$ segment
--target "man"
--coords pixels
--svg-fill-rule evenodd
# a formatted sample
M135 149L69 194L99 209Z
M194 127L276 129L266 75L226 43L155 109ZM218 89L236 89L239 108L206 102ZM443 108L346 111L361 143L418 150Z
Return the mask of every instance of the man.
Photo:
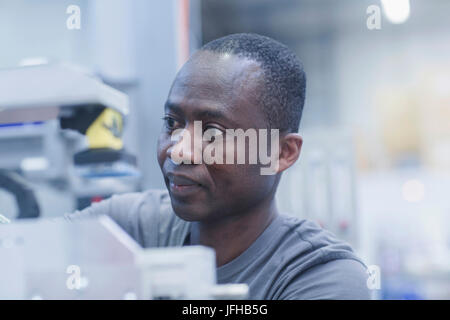
M349 246L315 224L279 213L275 203L275 193L283 171L293 165L299 156L303 140L297 133L304 103L306 79L301 63L290 49L272 39L254 34L234 34L210 42L193 55L176 76L166 102L163 128L159 138L157 156L168 191L153 191L115 196L75 214L74 218L99 214L108 214L144 247L199 245L212 247L216 253L218 283L246 283L250 286L250 299L368 299L366 266L353 254ZM272 174L262 174L263 164L218 161L206 163L206 159L198 159L198 148L203 149L213 142L226 140L224 149L217 148L210 156L231 156L231 160L239 159L238 150L229 147L236 139L227 135L229 129L252 130L278 133L268 144L276 147L270 155L277 162ZM253 145L249 142L243 154L249 158ZM203 134L209 131L209 139L194 132L200 125ZM258 137L258 150L266 146Z

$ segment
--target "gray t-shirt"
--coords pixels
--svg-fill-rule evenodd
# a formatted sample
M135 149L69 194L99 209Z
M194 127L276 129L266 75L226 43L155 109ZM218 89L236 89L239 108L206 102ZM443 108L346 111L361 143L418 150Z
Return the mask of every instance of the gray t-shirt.
M348 244L337 239L329 232L310 221L279 214L249 248L231 262L217 268L218 283L245 283L249 285L251 299L369 299L370 295L366 283L368 275L364 264L357 258ZM70 220L96 215L107 214L114 220L144 248L157 247L190 245L190 223L178 218L173 211L167 191L157 190L150 190L142 193L134 193L114 196L107 200L97 203L86 209L66 216Z

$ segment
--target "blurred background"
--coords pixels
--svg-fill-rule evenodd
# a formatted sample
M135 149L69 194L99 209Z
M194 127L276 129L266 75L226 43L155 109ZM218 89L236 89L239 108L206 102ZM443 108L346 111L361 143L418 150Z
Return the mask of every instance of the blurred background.
M56 217L117 193L164 187L155 153L157 137L162 124L163 106L174 75L190 54L206 42L231 33L254 32L272 37L293 48L303 62L308 78L306 103L300 131L304 138L304 146L300 160L284 177L277 196L280 208L294 215L315 220L352 244L368 265L372 265L381 284L373 289L375 297L381 299L450 299L450 92L450 2L446 0L212 0L94 0L67 0L14 1L0 0L0 70L24 65L60 62L73 64L95 75L105 83L130 96L130 112L125 121L124 148L137 159L137 172L131 177L108 177L88 179L78 177L73 164L73 156L85 143L81 135L59 130L59 123L54 121L0 125L0 172L14 173L16 179L21 180L35 200L33 210L43 217ZM0 213L11 219L26 215L11 191L4 187L0 189ZM80 29L68 29L66 22L71 13L66 11L71 4L80 7Z

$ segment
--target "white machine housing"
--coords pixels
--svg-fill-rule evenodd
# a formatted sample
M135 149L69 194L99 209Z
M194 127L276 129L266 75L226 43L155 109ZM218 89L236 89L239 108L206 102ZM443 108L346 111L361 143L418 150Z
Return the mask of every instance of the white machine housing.
M23 221L0 226L0 299L213 299L219 294L228 298L246 298L249 289L244 285L216 287L215 253L212 249L200 246L143 249L126 233L107 216L98 217L69 222L63 219L44 219Z

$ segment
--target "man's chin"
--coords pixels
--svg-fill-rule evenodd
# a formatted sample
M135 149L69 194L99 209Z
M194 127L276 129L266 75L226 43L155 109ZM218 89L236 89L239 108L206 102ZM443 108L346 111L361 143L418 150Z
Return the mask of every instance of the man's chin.
M207 213L206 214L204 209L200 208L194 204L182 203L174 199L172 199L171 204L172 202L172 207L175 213L180 219L191 222L204 220L208 218L208 214Z

